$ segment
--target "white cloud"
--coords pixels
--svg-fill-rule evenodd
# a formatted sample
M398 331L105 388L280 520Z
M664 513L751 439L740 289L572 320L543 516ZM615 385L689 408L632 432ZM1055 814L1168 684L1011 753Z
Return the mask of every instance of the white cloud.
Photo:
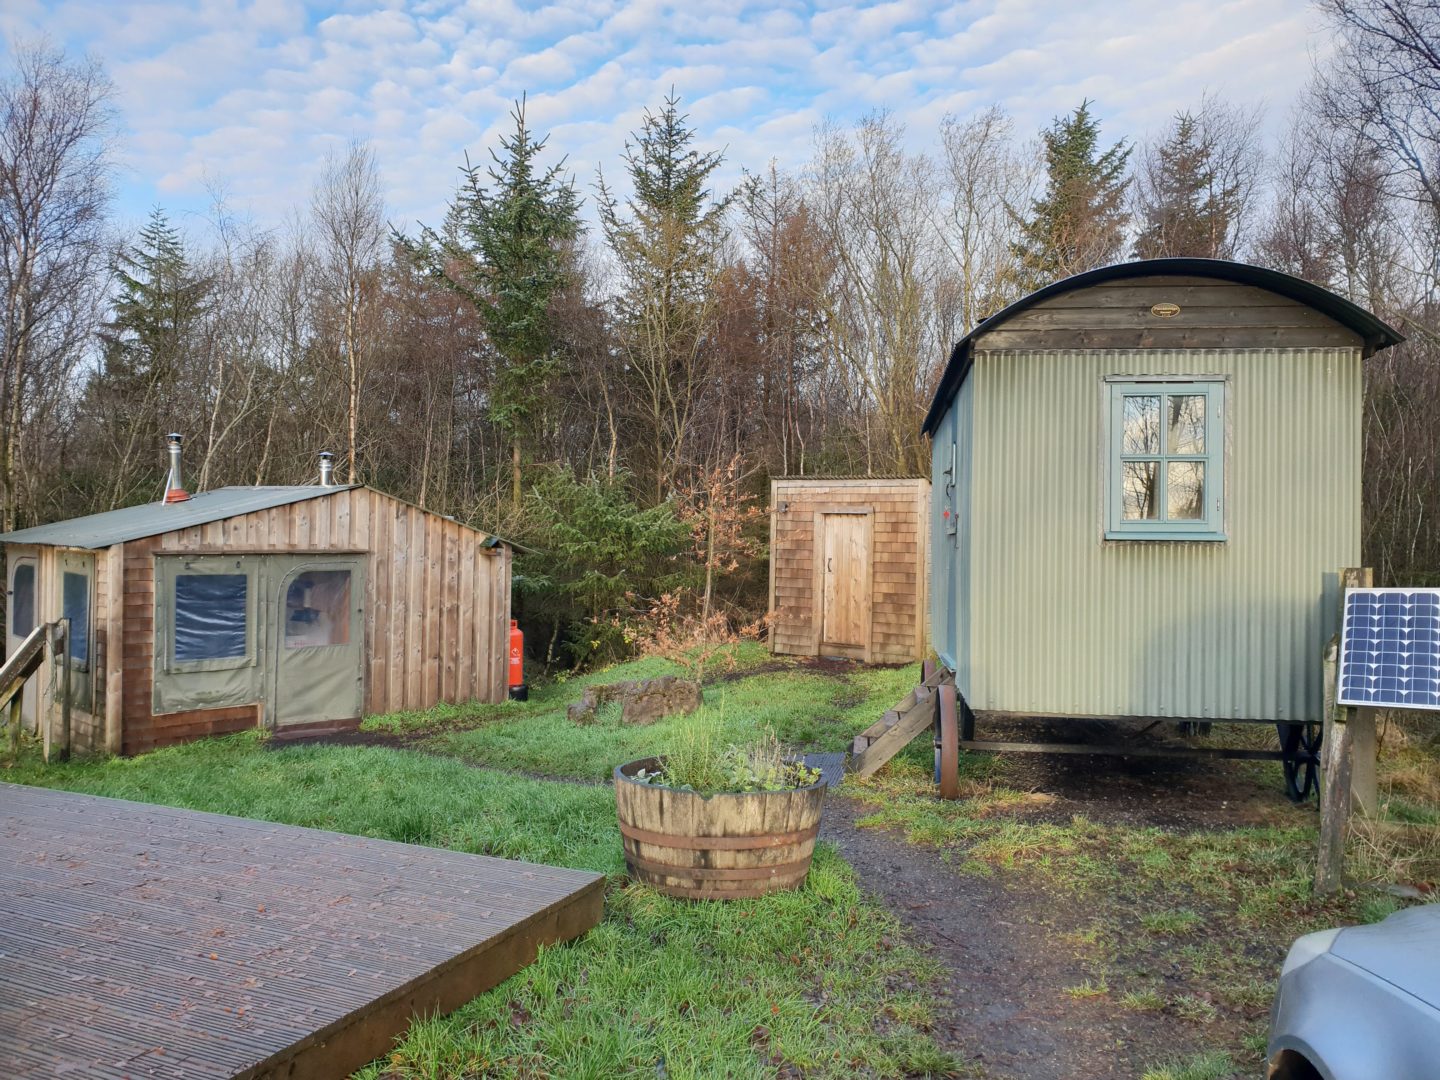
M116 0L7 0L0 12L0 32L10 41L44 32L74 52L89 51L104 60L117 85L126 153L125 214L137 217L157 201L177 209L204 207L215 179L261 220L278 223L292 207L304 205L325 150L352 137L373 139L398 221L439 220L466 152L478 162L509 124L511 103L525 93L529 118L588 191L598 165L616 177L624 140L673 86L697 127L701 150L727 149L726 183L775 159L785 168L804 163L815 123L827 117L846 122L883 107L908 124L912 143L927 146L942 115L999 103L1012 113L1021 132L1033 131L1091 96L1107 137L1141 137L1210 91L1241 104L1268 103L1270 116L1280 118L1308 76L1311 57L1330 48L1305 0L1112 0L1104 6L1052 0L817 0L710 0L700 5L661 0L556 0L543 6L508 0L342 0L318 12L298 0L203 0L187 5Z

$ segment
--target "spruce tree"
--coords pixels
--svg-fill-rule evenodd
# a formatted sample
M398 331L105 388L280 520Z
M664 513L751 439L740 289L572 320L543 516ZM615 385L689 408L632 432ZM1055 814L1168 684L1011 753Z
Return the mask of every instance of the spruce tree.
M646 111L641 130L626 144L625 163L633 194L623 202L599 180L599 216L624 281L615 312L616 327L644 428L656 503L668 496L688 444L694 405L702 384L704 352L716 318L716 290L726 213L733 196L715 197L708 185L724 159L719 152L702 153L693 146L696 135L673 92L657 112Z
M1122 249L1126 224L1125 197L1129 181L1125 174L1131 149L1123 140L1101 152L1099 123L1090 112L1091 101L1086 100L1070 115L1058 118L1041 134L1048 178L1043 195L1032 203L1029 217L1020 224L1020 239L1012 246L1029 288L1034 289L1064 277L1115 261Z
M1153 150L1140 174L1137 203L1142 228L1134 246L1137 258L1182 257L1226 258L1230 253L1232 233L1243 200L1245 177L1232 168L1223 179L1219 151L1203 116L1188 112L1178 115L1169 136Z
M541 442L545 405L566 349L554 316L553 301L573 283L574 245L580 233L579 200L572 180L564 175L564 161L541 170L539 159L548 139L536 139L527 126L523 98L513 109L514 133L502 138L485 173L467 162L461 187L448 211L442 234L423 228L421 243L405 245L425 268L470 300L477 308L496 362L490 389L489 417L508 435L512 449L512 505L521 504L523 450Z

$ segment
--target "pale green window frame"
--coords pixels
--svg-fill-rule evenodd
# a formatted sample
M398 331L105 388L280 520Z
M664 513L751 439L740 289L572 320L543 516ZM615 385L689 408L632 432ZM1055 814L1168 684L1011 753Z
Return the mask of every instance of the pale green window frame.
M1225 423L1227 383L1223 377L1169 377L1154 379L1129 376L1107 378L1106 489L1106 540L1225 541Z

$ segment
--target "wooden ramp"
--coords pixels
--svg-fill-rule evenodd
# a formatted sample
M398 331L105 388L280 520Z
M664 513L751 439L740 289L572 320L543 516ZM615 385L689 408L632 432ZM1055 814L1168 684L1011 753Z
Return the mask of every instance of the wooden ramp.
M121 1078L341 1077L386 1052L414 1015L449 1012L532 961L539 945L575 938L597 924L602 912L604 875L91 796L0 783L0 1071L9 1080L62 1076L117 1080Z

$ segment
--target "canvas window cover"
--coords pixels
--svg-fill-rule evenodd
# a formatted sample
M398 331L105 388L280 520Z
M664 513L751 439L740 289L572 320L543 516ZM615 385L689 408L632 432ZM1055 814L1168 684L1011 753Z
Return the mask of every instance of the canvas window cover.
M246 573L226 574L178 574L175 580L173 624L173 651L175 663L181 663L244 658L247 654L249 583Z
M34 561L26 560L17 563L13 577L11 604L11 631L14 636L24 639L35 628L36 568Z
M69 620L69 651L72 665L81 667L88 663L90 630L90 578L87 574L66 570L62 576L62 616Z

